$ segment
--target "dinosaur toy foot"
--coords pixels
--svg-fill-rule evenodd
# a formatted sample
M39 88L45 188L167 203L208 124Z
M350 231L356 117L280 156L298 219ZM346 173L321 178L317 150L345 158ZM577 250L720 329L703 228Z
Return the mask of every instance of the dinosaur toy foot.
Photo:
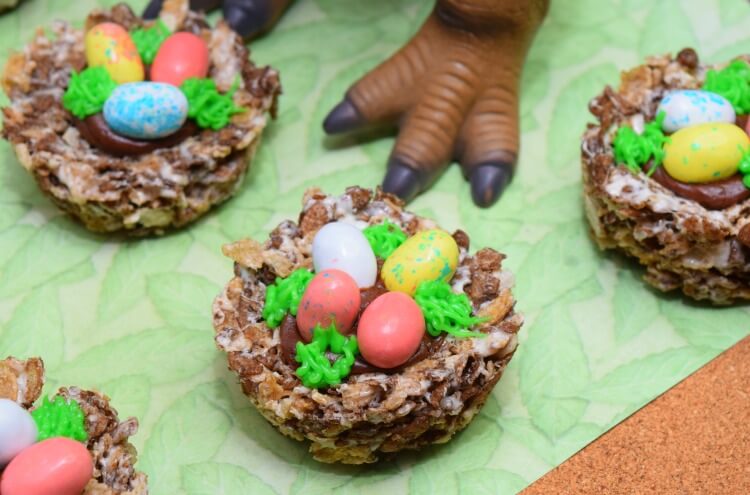
M471 184L472 198L478 206L487 207L496 202L511 180L519 148L518 99L520 76L525 56L536 30L547 10L549 0L438 0L435 8L422 27L406 46L351 87L344 98L325 119L324 128L328 133L348 132L369 125L395 124L399 126L398 136L390 157L383 188L408 200L429 186L454 158L460 163L464 174Z

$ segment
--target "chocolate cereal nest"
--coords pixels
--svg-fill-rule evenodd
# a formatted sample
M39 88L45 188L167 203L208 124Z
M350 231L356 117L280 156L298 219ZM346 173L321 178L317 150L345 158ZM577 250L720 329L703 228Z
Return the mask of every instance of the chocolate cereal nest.
M86 446L93 459L94 471L93 476L81 495L148 495L147 477L144 473L136 471L134 466L137 459L137 452L128 439L138 431L138 421L134 417L120 422L116 410L110 406L108 398L97 392L82 390L76 387L59 388L56 395L77 402L85 415L85 429L88 436ZM40 396L44 382L44 366L41 359L33 358L23 361L11 357L0 361L0 398L6 398L14 401L26 409L30 409Z
M202 37L208 44L210 55L209 75L221 91L227 91L237 82L239 86L233 97L235 105L247 110L234 116L228 126L218 131L203 130L174 146L135 156L117 157L101 151L87 142L76 127L74 117L62 107L61 100L73 70L80 71L85 67L84 31L64 22L53 23L51 37L40 29L31 43L21 52L11 56L5 68L2 83L11 104L5 108L3 136L11 142L21 164L33 175L42 191L61 208L80 220L88 229L98 232L124 231L135 236L156 233L187 224L232 195L241 183L266 125L266 112L273 113L280 88L278 73L269 67L258 68L252 62L241 38L222 21L212 30L203 15L189 10L187 0L167 0L159 18L173 31L187 31ZM147 24L125 4L117 4L111 10L93 10L86 22L87 28L102 22L114 22L129 30Z
M502 268L503 255L488 248L469 255L469 238L463 231L452 234L460 249L458 269L450 283L455 292L465 292L471 300L474 314L487 319L475 329L486 334L485 338L457 339L445 334L434 340L422 359L393 370L352 373L340 385L322 390L304 387L295 374L295 368L282 356L281 327L271 331L261 317L267 285L301 267L312 268L311 245L315 233L329 221L349 222L362 227L390 220L409 234L436 227L435 223L403 210L400 200L383 192L351 187L341 196L328 196L315 189L306 192L298 224L288 220L281 223L263 244L247 239L225 246L224 252L235 261L235 276L215 301L213 311L216 344L228 354L229 367L238 375L243 390L264 417L286 435L295 439L311 441L310 451L318 461L357 464L374 462L385 455L405 449L418 449L429 444L446 442L468 424L484 403L517 348L517 334L523 322L522 316L514 311L515 302L511 293L513 276Z
M659 104L667 91L677 89L697 89L702 87L707 70L716 67L700 64L696 52L685 48L674 59L670 55L649 57L645 64L623 73L619 89L608 87L588 105L598 122L589 126L582 138L582 165L585 208L594 238L602 249L618 249L637 259L646 268L645 281L664 292L679 289L692 298L723 305L750 297L750 200L746 199L721 209L710 209L693 200L679 196L643 173L634 174L622 165L615 167L612 143L617 129L626 124L637 130L643 128L644 123L653 120Z

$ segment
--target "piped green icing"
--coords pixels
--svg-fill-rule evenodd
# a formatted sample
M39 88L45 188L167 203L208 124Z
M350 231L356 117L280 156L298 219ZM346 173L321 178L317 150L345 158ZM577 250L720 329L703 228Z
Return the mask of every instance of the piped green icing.
M244 112L245 108L237 107L234 103L232 97L236 90L236 86L225 94L219 93L214 81L210 79L189 78L182 83L181 88L189 103L188 117L194 119L200 127L218 130L226 126L233 115Z
M60 396L56 396L51 402L46 396L40 406L31 412L31 414L37 426L38 432L38 441L42 441L50 438L59 437L66 437L77 441L84 442L87 440L88 436L85 429L85 416L79 404L73 400L67 400Z
M337 331L334 324L326 328L321 328L319 324L314 328L312 341L308 344L301 342L296 343L296 361L300 363L300 367L296 370L296 374L307 388L318 388L339 385L342 379L348 376L354 363L358 348L356 336L345 337ZM329 349L338 356L332 365L325 353Z
M385 259L397 249L407 238L406 234L395 224L387 220L381 224L368 226L362 232L372 248L374 253L378 258Z
M646 124L642 133L638 134L630 126L623 126L618 129L613 144L616 163L624 163L628 169L635 173L639 172L646 163L653 158L653 167L649 170L648 175L652 174L661 163L665 154L663 147L669 140L662 131L662 123L665 117L665 113L660 111L655 120Z
M139 28L131 31L130 35L143 62L148 65L152 64L155 57L161 45L171 34L169 29L163 21L159 19L151 26L143 28Z
M101 111L105 102L117 85L108 72L103 66L85 68L81 73L72 72L68 87L62 98L63 106L75 116L82 119Z
M418 286L414 296L415 300L421 309L425 319L428 333L433 336L438 336L442 331L459 338L476 337L484 337L487 335L480 332L474 332L467 330L475 325L484 321L484 318L472 317L472 306L466 294L460 294L454 293L449 284L441 279L436 281L424 281Z
M296 316L300 300L307 286L314 276L308 269L300 268L291 273L287 278L277 278L274 284L268 286L266 290L266 296L262 315L267 324L271 328L276 328L281 322L288 312Z
M750 189L750 149L744 151L738 167L738 171L743 175L742 181L746 188Z
M750 65L746 62L742 60L735 60L721 70L709 70L706 74L703 89L720 95L727 99L733 106L737 114L745 114L750 113Z

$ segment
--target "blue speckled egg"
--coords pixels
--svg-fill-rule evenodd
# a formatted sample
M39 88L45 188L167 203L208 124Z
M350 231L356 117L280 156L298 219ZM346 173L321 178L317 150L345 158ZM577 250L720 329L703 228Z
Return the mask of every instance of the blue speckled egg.
M187 117L188 103L186 98L180 89L169 84L154 82L135 82L120 85L112 93L105 103L103 110L103 115L106 122L113 131L124 136L140 139L155 139L167 136L177 131L184 123Z
M672 133L684 128L700 124L720 122L734 123L736 115L731 103L723 97L715 93L699 90L676 90L668 93L661 102L656 113L663 111L666 115L662 125L664 131Z

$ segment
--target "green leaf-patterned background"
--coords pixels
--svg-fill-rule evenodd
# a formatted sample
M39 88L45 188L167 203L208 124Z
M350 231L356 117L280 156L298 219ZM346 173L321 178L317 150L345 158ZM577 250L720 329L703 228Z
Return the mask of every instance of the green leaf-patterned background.
M490 210L476 210L456 166L411 207L450 229L461 227L470 233L474 246L488 245L505 251L517 278L518 308L527 314L519 351L479 417L451 443L371 467L336 467L312 462L302 445L281 436L252 409L212 343L210 301L231 275L231 263L220 255L220 244L248 235L260 239L280 220L297 216L302 191L313 184L335 193L350 184L375 185L380 180L393 139L361 141L324 138L321 119L352 81L389 55L414 33L431 8L431 0L298 0L271 35L251 45L256 61L280 68L285 91L278 120L270 126L251 172L238 196L186 230L157 239L119 242L91 235L58 212L39 192L6 143L0 145L0 355L43 356L48 366L49 388L70 384L99 388L109 394L122 414L139 416L142 430L134 439L154 494L317 494L440 493L483 494L516 492L750 332L750 315L745 307L711 309L651 291L640 282L640 269L616 255L601 255L588 238L580 201L579 136L589 118L586 102L607 83L616 83L619 70L638 64L643 56L694 45L707 60L717 61L750 50L750 8L745 0L552 0L552 10L533 47L524 75L522 110L523 146L518 177L501 201ZM36 27L60 17L80 24L90 8L115 3L108 0L25 0L19 9L0 18L0 56L22 47Z

